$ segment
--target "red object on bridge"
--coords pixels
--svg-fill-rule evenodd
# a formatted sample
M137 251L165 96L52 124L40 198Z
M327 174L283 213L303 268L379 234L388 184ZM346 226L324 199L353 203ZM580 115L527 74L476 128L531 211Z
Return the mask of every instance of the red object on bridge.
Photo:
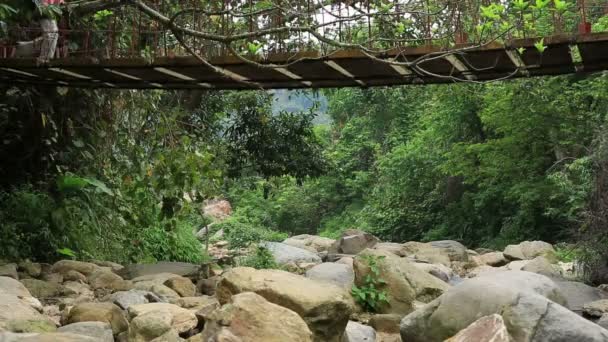
M587 34L591 33L592 27L591 23L587 22L584 22L579 24L579 34Z
M41 0L42 5L59 5L64 3L64 0Z

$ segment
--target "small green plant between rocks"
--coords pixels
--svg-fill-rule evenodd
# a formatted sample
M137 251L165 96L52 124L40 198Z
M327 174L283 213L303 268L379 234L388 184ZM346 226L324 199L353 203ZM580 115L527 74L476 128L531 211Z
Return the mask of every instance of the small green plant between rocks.
M261 246L257 246L253 254L243 259L239 264L239 266L250 267L257 269L280 269L280 266L276 262L271 252L267 249Z
M355 300L367 311L372 312L376 312L379 306L380 305L388 302L388 296L386 291L379 288L387 282L380 277L380 270L378 262L386 257L383 256L368 255L363 257L371 271L365 276L363 286L352 285L351 293Z

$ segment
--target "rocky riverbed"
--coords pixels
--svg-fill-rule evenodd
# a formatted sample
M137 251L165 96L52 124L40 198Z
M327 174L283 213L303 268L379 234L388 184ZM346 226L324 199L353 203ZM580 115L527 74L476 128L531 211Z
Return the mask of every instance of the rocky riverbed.
M51 265L26 261L0 263L0 342L25 341L109 341L299 342L430 342L439 341L462 342L491 342L608 341L608 294L604 286L592 287L578 281L575 265L558 262L553 245L539 241L528 241L509 246L504 251L472 250L455 241L390 243L358 230L348 230L337 240L309 235L294 236L280 243L270 242L260 244L270 251L282 270L229 266L232 253L222 241L210 248L225 265L221 268L171 262L141 265L119 265L111 262L62 260ZM362 285L371 271L368 262L370 256L377 260L377 267L384 282L380 288L387 293L387 301L380 303L374 313L365 312L354 300L350 291L353 285Z

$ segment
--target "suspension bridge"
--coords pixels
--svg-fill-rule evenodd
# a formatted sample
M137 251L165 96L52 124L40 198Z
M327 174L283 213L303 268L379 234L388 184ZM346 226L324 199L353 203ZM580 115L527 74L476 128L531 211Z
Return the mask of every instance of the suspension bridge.
M370 6L370 0L318 4L309 0L298 2L298 8L279 7L271 9L256 6L252 0L238 4L224 0L221 8L185 11L181 17L163 16L168 5L163 0L143 2L153 14L146 13L147 7L116 9L104 21L105 29L70 29L66 23L60 28L56 54L48 63L39 63L35 55L24 55L19 50L19 40L40 37L41 31L31 27L12 27L8 36L0 40L0 83L11 84L60 86L95 88L160 89L214 89L364 87L412 84L448 83L458 81L480 82L512 78L594 72L608 69L608 32L592 32L588 17L593 14L598 17L608 13L608 5L602 1L590 4L580 1L568 17L552 11L548 16L550 29L542 38L515 28L504 34L483 38L470 27L478 27L483 18L477 14L480 6L467 10L461 7L470 1L446 0L444 8L434 11L405 9L405 3L395 0L390 11L381 12L377 6ZM401 25L404 21L416 28L404 33ZM249 12L242 11L242 4L248 4ZM171 24L180 29L171 30Z

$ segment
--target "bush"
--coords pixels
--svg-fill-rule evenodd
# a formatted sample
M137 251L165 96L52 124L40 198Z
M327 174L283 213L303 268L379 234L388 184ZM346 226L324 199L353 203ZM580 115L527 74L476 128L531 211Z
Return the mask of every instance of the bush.
M246 222L238 221L238 216L235 216L221 223L213 225L216 230L224 229L224 239L228 241L231 248L240 248L249 246L252 243L256 243L262 241L282 241L289 236L285 233L278 232L268 229Z
M17 259L28 258L43 260L49 257L53 257L58 246L54 243L58 232L54 231L50 223L51 214L55 207L54 201L46 194L35 190L30 186L24 186L9 193L5 192L0 192L0 240L2 244L0 251L0 258Z
M267 249L258 245L255 250L254 254L244 258L238 264L239 266L246 267L252 267L258 269L280 269L280 266L276 262L271 252Z

